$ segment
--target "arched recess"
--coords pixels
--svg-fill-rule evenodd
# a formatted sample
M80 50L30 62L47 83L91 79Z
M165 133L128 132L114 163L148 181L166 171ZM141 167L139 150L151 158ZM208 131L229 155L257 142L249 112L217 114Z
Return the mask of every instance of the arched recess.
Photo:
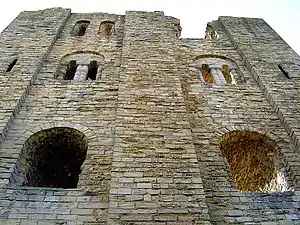
M217 85L218 86L228 84L235 84L242 83L243 78L242 77L240 72L235 62L231 59L227 57L218 55L200 55L195 58L195 66L197 69L200 81L204 83Z
M88 26L89 26L90 22L86 20L79 20L81 21L77 21L73 29L72 34L74 36L83 36L85 33Z
M115 22L113 21L102 21L100 25L99 31L98 33L107 38L112 35L114 35L115 31Z
M19 186L38 187L65 188L76 188L81 171L81 167L86 157L88 145L87 138L82 132L76 129L68 127L53 127L51 128L42 130L33 134L25 141L15 167L11 180L12 183Z
M80 81L89 80L97 80L101 79L102 72L104 68L104 64L105 58L104 56L96 52L90 51L77 51L64 55L61 60L60 64L55 74L55 78L59 80L76 80ZM91 71L94 73L91 75Z
M278 144L272 139L266 135L255 131L243 130L234 130L223 135L220 140L220 148L222 155L227 161L234 181L237 189L246 192L255 192L257 191L262 192L285 191L288 189L288 185L284 176L284 169L281 164L279 157L280 151Z

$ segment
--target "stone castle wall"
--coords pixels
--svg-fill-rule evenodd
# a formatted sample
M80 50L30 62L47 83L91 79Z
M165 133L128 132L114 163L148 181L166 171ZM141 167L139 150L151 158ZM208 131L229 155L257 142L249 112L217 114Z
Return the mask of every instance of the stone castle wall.
M0 224L117 224L173 224L298 224L300 220L300 181L299 134L298 87L300 71L300 58L262 19L221 17L216 21L209 23L209 31L217 33L206 39L179 39L179 20L166 16L161 12L140 12L130 11L123 15L100 13L78 14L66 9L56 8L32 12L23 12L2 32L0 41L1 51L1 107L0 192ZM258 192L241 192L236 188L228 163L221 153L220 142L224 136L233 131L256 131L275 141L280 150L279 159L291 190L283 192L268 193ZM51 142L58 142L56 127L77 131L86 137L87 150L85 159L81 167L77 188L28 187L22 183L25 179L22 165L31 157L36 158L43 154L48 145L35 146L46 138L54 137ZM72 60L78 64L74 79L68 80L62 79ZM215 83L207 83L202 75L202 63L208 63ZM229 85L222 75L222 65L227 62L234 81ZM91 67L90 61L97 61L97 77L93 79L84 79ZM74 35L77 31L78 21L89 25L82 36ZM78 135L68 137L72 144L81 146L82 142ZM8 66L15 59L19 59L10 72L5 72ZM288 73L288 78L280 70L278 65ZM41 151L32 157L33 149ZM102 26L108 21L112 28Z

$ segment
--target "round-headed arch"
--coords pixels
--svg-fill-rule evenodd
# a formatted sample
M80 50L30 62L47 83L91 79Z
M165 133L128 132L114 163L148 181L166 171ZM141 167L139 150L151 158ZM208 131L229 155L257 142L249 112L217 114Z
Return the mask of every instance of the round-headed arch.
M233 63L235 63L234 60L226 56L221 55L209 54L202 54L204 55L199 55L195 57L195 60L197 60L205 58L217 58L225 60L230 61Z
M233 60L225 56L219 55L207 54L203 54L205 55L200 55L195 58L195 65L196 67L199 71L200 75L200 79L204 82L210 84L220 85L229 84L233 84L240 83L241 81L240 73L236 64Z
M221 137L220 144L220 148L222 155L226 158L230 168L230 170L237 188L242 191L262 191L270 182L276 178L278 170L277 159L279 152L279 148L276 142L272 139L265 135L254 131L236 130L225 134Z
M53 127L39 131L33 134L25 141L18 160L17 166L18 173L14 175L19 177L20 185L24 186L39 187L66 188L76 188L80 172L81 174L81 166L84 161L85 160L88 146L87 137L80 131L76 129L68 127Z
M75 79L75 75L78 65L82 67L78 70L82 73L83 73L83 77L77 77L76 79L82 80L87 79L95 80L99 72L100 74L102 70L98 71L99 66L104 64L105 58L105 57L97 52L91 51L74 51L76 52L69 53L63 56L60 61L60 64L55 74L55 78L62 80L71 80ZM88 68L88 71L84 71L86 70L81 66L84 66Z
M89 55L91 57L95 57L100 58L104 60L104 56L101 54L97 52L93 51L76 51L69 53L63 56L61 60L61 61L65 60L69 58L73 58L76 55Z

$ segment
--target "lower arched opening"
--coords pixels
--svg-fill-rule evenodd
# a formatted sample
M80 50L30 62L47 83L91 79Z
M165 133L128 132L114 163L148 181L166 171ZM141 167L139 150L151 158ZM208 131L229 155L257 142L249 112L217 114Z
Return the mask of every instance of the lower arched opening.
M17 163L14 176L16 181L22 186L39 187L64 188L76 188L81 170L81 166L86 157L87 147L87 140L84 134L76 129L64 127L57 127L41 131L34 134L27 139L24 145Z

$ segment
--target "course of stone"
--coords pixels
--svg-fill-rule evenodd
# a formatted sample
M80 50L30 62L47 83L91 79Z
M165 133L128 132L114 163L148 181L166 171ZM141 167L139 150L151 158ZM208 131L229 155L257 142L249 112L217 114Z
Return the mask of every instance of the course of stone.
M224 17L208 23L205 39L180 38L180 21L159 11L153 12L128 11L125 15L101 13L71 13L70 9L53 8L43 10L22 12L0 35L0 96L0 225L192 225L259 224L263 225L300 224L300 58L263 19ZM284 178L284 186L275 182L279 172ZM274 182L276 189L266 187Z

